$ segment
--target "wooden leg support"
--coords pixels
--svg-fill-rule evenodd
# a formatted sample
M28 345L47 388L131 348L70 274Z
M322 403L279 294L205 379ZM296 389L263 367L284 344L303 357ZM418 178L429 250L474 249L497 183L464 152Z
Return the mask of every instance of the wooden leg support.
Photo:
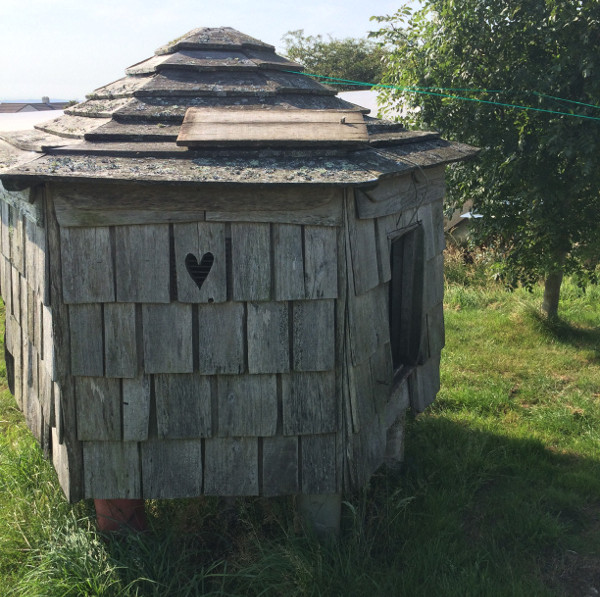
M339 536L341 512L341 494L327 494L325 495L297 495L297 505L298 511L305 523L311 526L319 537Z
M103 532L111 532L124 530L143 531L147 529L147 521L144 506L144 500L138 499L94 499L96 511L98 529Z

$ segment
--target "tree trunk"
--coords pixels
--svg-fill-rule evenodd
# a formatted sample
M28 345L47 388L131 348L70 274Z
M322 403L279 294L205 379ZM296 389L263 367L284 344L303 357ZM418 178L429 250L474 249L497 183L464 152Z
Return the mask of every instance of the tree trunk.
M546 314L548 318L554 319L558 317L558 309L560 294L560 290L563 278L563 270L552 272L547 276L545 282L542 309Z

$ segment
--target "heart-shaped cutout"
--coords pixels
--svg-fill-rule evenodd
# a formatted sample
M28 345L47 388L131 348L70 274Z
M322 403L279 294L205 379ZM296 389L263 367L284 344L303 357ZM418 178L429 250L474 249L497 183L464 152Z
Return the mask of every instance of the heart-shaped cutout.
M199 263L195 255L188 253L185 258L185 262L186 268L191 278L195 282L199 289L201 288L211 270L214 260L214 255L208 251L202 257Z

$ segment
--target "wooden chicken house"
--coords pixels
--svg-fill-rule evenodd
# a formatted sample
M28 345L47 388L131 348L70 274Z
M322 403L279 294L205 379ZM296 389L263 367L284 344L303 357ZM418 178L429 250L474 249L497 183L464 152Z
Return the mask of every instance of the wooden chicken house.
M6 308L6 352L12 391L33 433L52 459L67 499L170 498L201 495L336 495L364 484L381 463L400 459L405 410L423 411L438 392L440 354L444 345L443 292L443 202L445 165L472 156L474 148L366 116L364 109L337 98L336 92L301 73L302 67L275 54L273 47L229 28L197 29L157 50L152 57L127 69L125 77L93 92L86 101L67 109L63 116L25 132L2 134L0 143L1 227L0 285Z

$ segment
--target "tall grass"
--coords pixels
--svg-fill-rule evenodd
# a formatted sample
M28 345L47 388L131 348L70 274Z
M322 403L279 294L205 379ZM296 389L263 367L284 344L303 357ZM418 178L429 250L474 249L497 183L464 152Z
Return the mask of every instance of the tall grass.
M450 254L446 270L446 345L442 361L442 388L437 401L426 412L408 420L406 462L402 472L380 470L363 491L345 497L340 541L321 542L304 530L294 513L293 499L240 499L233 506L216 499L153 501L147 504L151 530L145 535L125 535L111 542L97 532L90 502L69 506L62 498L52 467L42 457L4 385L0 398L0 595L13 596L311 596L526 596L593 595L600 585L600 293L596 287L583 292L567 279L563 290L561 321L549 323L538 314L542 290L508 292L494 280L494 266L475 253L466 265L460 253Z

